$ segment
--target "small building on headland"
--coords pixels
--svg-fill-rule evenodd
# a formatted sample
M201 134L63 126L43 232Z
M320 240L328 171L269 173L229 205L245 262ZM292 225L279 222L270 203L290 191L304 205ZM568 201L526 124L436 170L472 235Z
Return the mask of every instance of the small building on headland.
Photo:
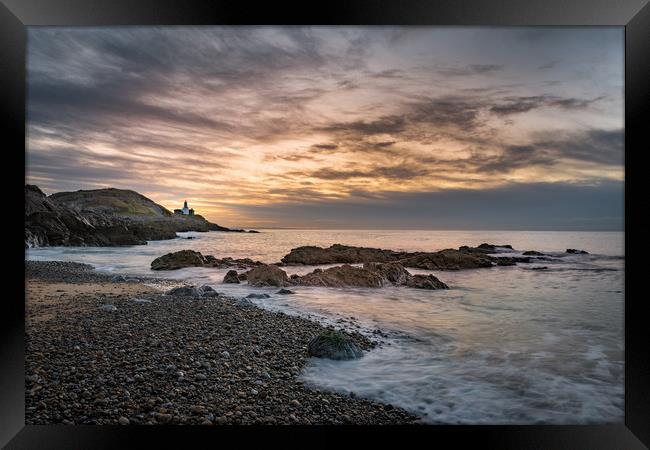
M182 209L174 209L174 214L181 215L188 215L193 216L194 214L194 209L188 207L187 199L186 201L185 199L184 205Z

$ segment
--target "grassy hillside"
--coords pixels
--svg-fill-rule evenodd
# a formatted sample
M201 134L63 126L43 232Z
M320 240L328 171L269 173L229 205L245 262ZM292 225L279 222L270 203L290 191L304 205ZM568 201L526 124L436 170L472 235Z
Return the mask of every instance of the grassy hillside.
M52 194L50 197L58 202L62 203L71 208L81 211L89 211L121 216L168 217L172 215L171 211L156 203L144 196L134 191L111 188L106 189L88 190L81 190L73 192L63 192Z

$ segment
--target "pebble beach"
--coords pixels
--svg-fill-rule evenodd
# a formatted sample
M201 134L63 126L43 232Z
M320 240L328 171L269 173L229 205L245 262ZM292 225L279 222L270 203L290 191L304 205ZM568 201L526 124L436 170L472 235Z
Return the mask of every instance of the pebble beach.
M26 404L25 424L186 424L199 425L247 424L411 424L420 422L417 417L397 407L349 395L320 391L304 385L297 377L308 360L308 342L327 328L308 319L262 309L233 297L194 298L164 295L166 291L180 283L170 280L115 277L96 272L89 265L69 262L26 261L26 361L25 370ZM378 343L351 331L348 335L364 350L369 351Z

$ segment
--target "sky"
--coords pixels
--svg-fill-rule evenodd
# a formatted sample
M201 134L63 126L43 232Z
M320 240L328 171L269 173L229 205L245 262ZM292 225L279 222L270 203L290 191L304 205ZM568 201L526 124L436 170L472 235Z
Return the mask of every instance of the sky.
M207 219L225 226L315 228L623 230L624 137L624 36L622 27L531 27L527 28L439 27L184 27L28 28L26 182L38 185L45 193L111 187L136 190L169 209L180 208L184 200Z

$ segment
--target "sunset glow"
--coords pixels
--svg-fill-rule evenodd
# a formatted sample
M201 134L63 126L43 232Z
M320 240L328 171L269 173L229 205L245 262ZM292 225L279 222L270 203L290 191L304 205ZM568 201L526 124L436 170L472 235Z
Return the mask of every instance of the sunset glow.
M401 209L445 211L440 205L467 200L468 210L484 203L477 195L494 195L484 202L530 202L527 192L550 192L541 202L572 202L599 205L603 210L583 211L586 228L593 222L609 228L622 221L623 143L623 30L614 28L254 27L130 27L122 28L29 28L28 50L27 181L48 192L111 187L134 189L170 209L179 208L184 200L207 219L226 226L269 227L352 227L365 225L353 218L355 207L373 206L386 214L366 219L376 226L396 226L392 218ZM423 216L408 223L408 227L446 226ZM572 195L556 195L565 188Z

